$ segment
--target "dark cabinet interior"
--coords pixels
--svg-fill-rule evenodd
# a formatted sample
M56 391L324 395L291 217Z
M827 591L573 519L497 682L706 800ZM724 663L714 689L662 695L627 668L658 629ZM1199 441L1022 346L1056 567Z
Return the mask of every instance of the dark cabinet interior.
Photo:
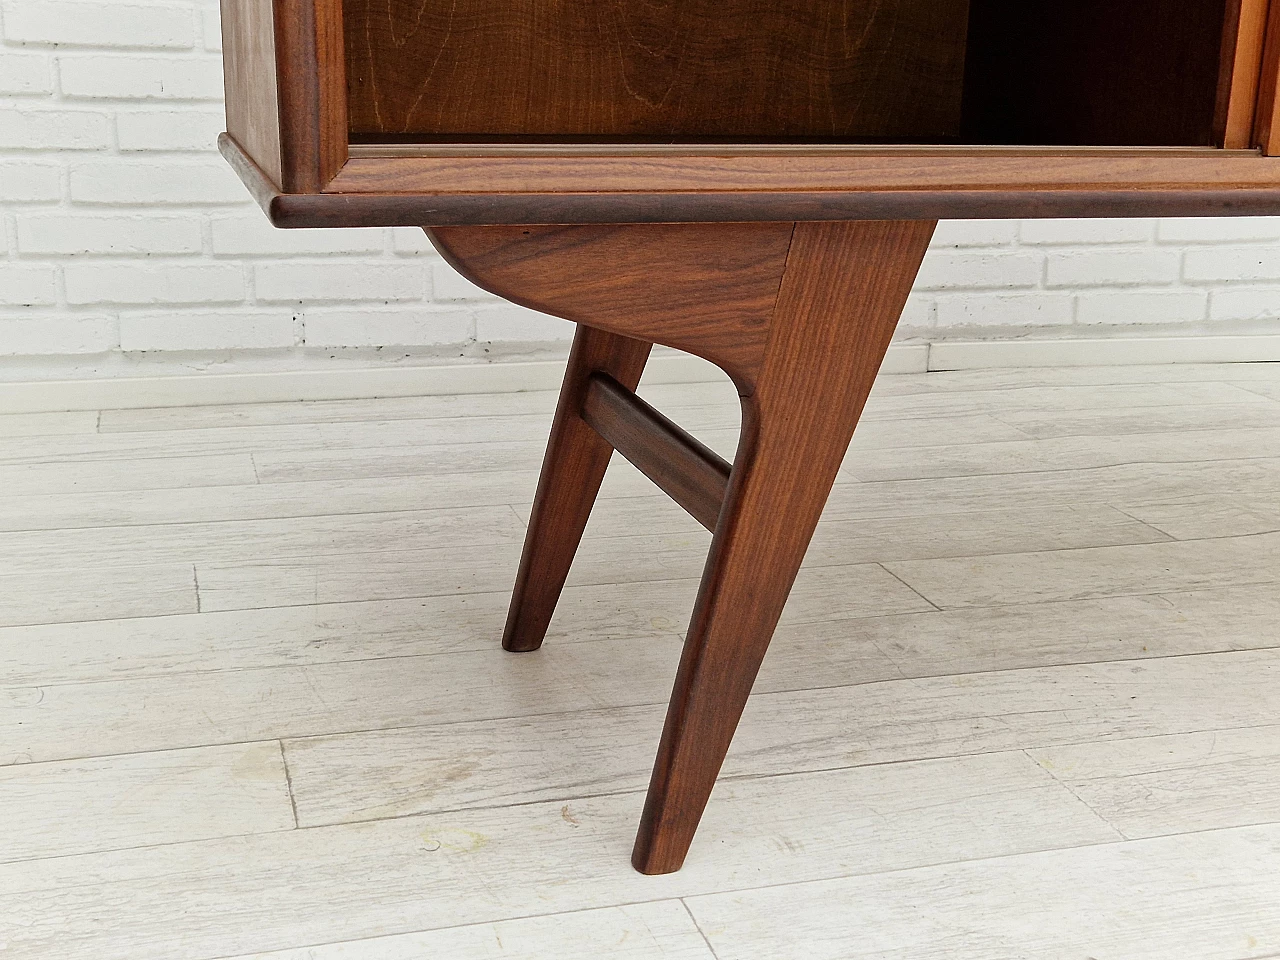
M1037 2L1033 0L971 0L962 135L965 142L1060 145L1208 146L1213 145L1226 9L1224 0L1075 0L1071 2Z
M911 143L998 145L1207 146L1220 142L1225 37L1240 0L637 0L342 0L352 142L722 142Z

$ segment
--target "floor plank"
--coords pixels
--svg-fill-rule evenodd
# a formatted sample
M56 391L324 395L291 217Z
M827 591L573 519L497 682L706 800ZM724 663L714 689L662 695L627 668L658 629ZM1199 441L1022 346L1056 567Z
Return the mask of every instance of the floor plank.
M198 612L199 600L193 567L187 564L93 567L53 567L16 573L0 572L0 627L9 626L159 616ZM76 563L75 557L66 563Z
M491 650L499 643L510 599L509 589L494 593L244 610L0 628L0 686L42 685L284 666L295 666ZM642 595L633 584L567 588L548 634L549 644L624 638L647 639L668 637L684 631L698 586L693 580L645 584Z
M0 488L8 498L57 493L156 490L201 487L228 484L251 484L257 482L252 457L246 453L184 458L161 458L137 461L127 460L62 463L0 464Z
M426 503L441 509L512 504L526 520L537 480L536 467L527 470L434 476L381 477L201 487L195 495L190 489L52 493L8 496L0 489L0 531L9 531L369 514L418 510ZM1280 500L1280 460L1254 459L1218 463L1144 464L1076 471L857 483L846 477L835 485L824 519L870 519L1054 506L1118 504L1127 510L1131 504L1197 497L1222 499L1225 495ZM611 468L588 529L588 536L614 536L631 532L639 522L650 532L691 529L686 515L620 459Z
M987 557L890 562L885 567L939 607L979 606L1184 591L1245 584L1272 583L1280 578L1280 532L1253 536L1098 548Z
M1187 592L947 610L808 623L783 622L773 642L778 649L801 643L809 650L832 650L831 656L822 656L823 672L836 683L859 683L857 662L841 667L840 651L874 646L905 676L937 676L1082 663L1150 659L1280 646L1275 624L1280 621L1280 593L1270 584ZM803 661L793 664L797 679L809 673Z
M60 435L93 434L97 429L99 414L95 411L77 411L75 412L55 412L0 415L0 437L17 437L30 438Z
M0 450L0 463L40 463L221 455L240 452L323 450L337 448L375 451L405 447L453 446L465 444L516 443L546 438L550 424L549 417L541 415L517 416L404 421L377 421L215 428L30 438L25 444ZM1012 427L1001 425L1009 433L1017 432Z
M1223 429L1161 433L1146 433L1115 437L1077 437L914 448L862 451L857 458L851 458L842 469L855 479L871 481L1068 470L1151 462L1182 463L1280 456L1280 427L1252 429Z
M828 520L820 524L804 562L807 567L816 567L953 556L965 557L1069 549L1110 544L1146 543L1166 540L1168 536L1109 507L1070 506L1008 511L976 511L962 514L868 520ZM568 582L576 584L699 577L710 545L710 535L694 522L687 521L680 532L636 536L592 537L580 547ZM646 521L630 529L649 529Z
M314 558L293 558L198 564L202 610L224 610L456 594L495 592L510 588L520 555L520 544L493 545L359 555L358 560L342 555ZM793 591L791 606L802 609L807 619L830 619L854 608L886 613L931 609L931 605L897 578L873 563L838 567L805 567ZM570 573L572 585L585 586L624 582L637 584L635 596L641 603L654 564L584 564ZM673 570L671 579L681 579L678 571L701 573L701 560L694 571L688 569L688 554L681 553L679 570ZM830 586L838 587L838 593L824 595L819 591ZM621 580L613 579L624 568L629 574ZM591 551L590 543L583 544L584 553Z
M390 512L356 516L332 516L43 531L0 533L0 568L57 568L73 557L77 565L228 563L243 559L262 559L368 553L391 550L523 542L525 526L516 513L504 505L485 507Z
M810 651L823 650L824 673L836 683L864 682L866 662L857 652L873 649L903 675L922 676L1113 660L1141 659L1280 646L1272 628L1280 617L1280 595L1269 585L1148 596L939 611L915 601L917 612L894 614L895 604L877 606L876 599L839 585L841 571L805 571L775 641L775 652L795 643ZM0 628L0 685L45 684L489 650L500 638L510 597L507 590L485 594L344 603ZM671 636L684 631L696 592L695 580L606 585L567 588L549 631L549 643ZM800 678L812 670L802 659L792 667ZM766 669L779 669L782 662L774 656Z
M1280 726L1262 726L1119 741L1084 743L1032 751L1032 756L1048 771L1128 838L1141 838L1280 821Z
M1179 540L1187 540L1247 536L1280 531L1280 498L1254 495L1225 495L1221 492L1216 496L1209 495L1163 500L1158 502L1125 504L1120 508L1127 514L1143 521Z
M531 391L518 393L375 398L363 399L233 404L205 406L108 410L102 411L99 429L103 433L130 433L327 423L345 423L367 421L449 419L468 417L495 417L537 414L547 416L554 412L557 396L555 391Z
M383 550L343 556L338 541L318 552L267 546L255 556L249 556L246 539L231 529L241 559L214 558L197 562L203 610L210 610L497 591L509 586L518 559L520 531L512 529L505 541L495 535L452 546L405 548L406 536L374 531L396 529L395 516L379 515L344 524L366 532L367 543L382 541ZM844 567L907 558L978 555L988 550L1014 552L1165 540L1166 535L1109 508L1069 507L1017 512L975 512L952 517L830 522L821 526L805 568L840 565L850 571L850 589L860 585L859 581L885 579L883 573ZM699 578L711 537L687 521L683 531L649 536L593 537L583 541L568 581L577 586ZM188 557L193 549L179 536L178 547ZM466 540L464 524L457 531ZM308 523L296 523L304 532Z
M667 698L679 656L680 639L668 636L638 644L630 640L550 645L537 655L516 658L495 647L485 652L184 674L84 683L8 688L0 702L0 728L6 729L5 762L36 762L411 725L431 722L521 716L658 702ZM623 657L629 666L625 673L616 668Z
M862 655L864 680L860 686L814 688L834 661L797 646L784 645L770 653L721 774L723 778L750 777L1109 740L1233 728L1280 719L1280 706L1271 695L1280 672L1280 652L1179 658L1134 665L1114 663L899 680L871 650ZM314 825L641 790L645 787L665 709L660 696L652 705L461 724L440 725L285 741L300 823ZM1274 803L1249 794L1236 797L1236 814L1258 823L1275 810ZM795 687L795 664L807 658L813 665L803 687Z
M295 823L280 744L273 741L61 762L0 766L0 792L5 814L0 820L0 861L16 861L294 829Z
M1280 460L1250 459L1217 463L1143 464L1045 472L911 480L855 482L846 476L835 484L823 515L824 526L834 521L945 516L971 512L1035 510L1059 507L1112 505L1129 512L1131 504L1181 499L1237 497L1280 500ZM586 531L589 537L625 535L641 523L650 533L693 530L688 517L663 495L639 485L638 496L622 495L607 483ZM532 502L523 496L512 505L526 521ZM3 504L0 500L0 519L3 523Z
M353 421L226 426L133 432L111 432L81 436L36 436L21 446L0 451L0 460L7 462L35 462L209 455L231 451L268 451L291 450L412 448L535 441L544 443L551 426L550 413L510 414L499 416L422 419L373 419ZM861 442L877 447L892 444L927 445L952 441L959 434L972 437L975 442L1027 438L1019 429L986 414L960 417L943 416L910 420L906 424L869 423ZM682 407L668 411L687 429L699 435L737 437L742 417L737 403L726 405Z
M556 393L414 398L0 417L0 576L0 861L0 951L5 957L200 960L673 955L735 957L1134 957L1223 960L1280 956L1275 936L1280 730L1280 594L1270 573L1280 540L1280 364L965 372L880 378L792 595L685 870L668 878L639 878L626 862L709 536L616 457L543 652L516 657L497 647ZM661 410L731 456L741 413L731 384L724 382L642 386Z
M762 882L782 883L1111 841L1115 833L1022 753L722 783L683 871L667 877L642 877L626 863L641 798L637 795L466 812L438 818L409 818L0 866L0 936L11 960L57 955L62 960L149 960L177 955L195 960L330 941L366 938L734 889ZM335 890L341 891L342 910L333 910ZM813 809L831 810L832 816L812 817ZM113 907L130 904L127 916Z
M934 378L927 376L920 392L903 393L874 390L867 404L866 416L873 419L890 419L941 416L969 416L991 413L995 410L1054 413L1083 410L1211 404L1265 403L1268 398L1244 386L1222 382L1084 384L1073 382L1060 385L1017 385L996 389L984 389L975 381L959 383L956 389L939 390L929 384Z
M809 960L985 960L995 957L1061 960L1084 958L1240 960L1280 956L1280 826L1272 826L1014 856L1002 860L940 865L879 876L851 878L688 899L689 907L721 960L774 960L800 948Z
M1249 428L1265 429L1280 426L1280 404L1260 404L1254 402L1220 404L1133 408L1123 407L1057 415L1043 412L1000 411L998 419L1015 427L1030 438L1041 439L1087 436L1110 437L1138 434Z
M716 960L683 904L676 899L568 913L294 949L228 960L422 960L427 957L457 960L595 960L604 956L616 960Z
M1268 382L1280 384L1280 364L1264 362L1243 363L1155 364L1148 365L1000 368L942 371L933 371L925 375L881 375L876 382L876 389L898 395L980 390L1025 389L1030 387L1063 386L1086 387L1100 385L1215 382L1236 383L1248 388L1249 383Z

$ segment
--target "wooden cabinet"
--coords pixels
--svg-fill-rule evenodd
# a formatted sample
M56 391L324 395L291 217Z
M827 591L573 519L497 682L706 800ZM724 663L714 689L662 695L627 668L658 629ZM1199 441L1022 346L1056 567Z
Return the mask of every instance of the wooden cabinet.
M441 253L474 282L504 297L579 324L542 472L503 642L510 651L534 651L542 643L610 457L620 451L714 533L690 625L632 861L644 873L679 869L938 218L1280 214L1280 99L1280 0L522 0L223 0L228 126L221 148L277 226L424 226ZM654 342L709 358L730 374L743 399L742 439L733 464L726 463L633 394Z
M1280 152L1280 126L1273 136L1280 35L1264 0L745 0L223 0L228 97L228 151L279 225L518 223L631 221L1164 214L1275 213L1280 172L1263 156Z
M351 131L357 141L490 138L499 137L664 142L676 139L699 141L954 141L960 132L968 0L904 0L890 5L872 0L664 0L636 3L571 0L463 0L423 5L417 0L344 0Z

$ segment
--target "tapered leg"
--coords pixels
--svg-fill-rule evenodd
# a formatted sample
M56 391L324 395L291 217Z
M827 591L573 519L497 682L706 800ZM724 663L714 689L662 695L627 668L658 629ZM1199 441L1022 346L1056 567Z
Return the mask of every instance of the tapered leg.
M534 651L541 646L602 481L613 450L580 416L584 391L590 374L603 371L632 391L637 386L653 344L579 325L577 331L545 456L502 643L510 651Z
M682 865L775 628L935 227L926 222L797 223L762 364L753 382L743 390L743 435L689 630L633 856L635 869L651 874L674 872Z
M634 866L644 873L671 873L682 865L781 613L934 229L933 222L847 222L843 223L673 224L447 228L429 231L440 252L475 282L504 297L581 324L549 447L504 644L509 650L535 649L543 638L611 451L578 416L586 376L597 369L633 389L652 341L706 357L730 374L743 400L743 431L688 634L633 856Z

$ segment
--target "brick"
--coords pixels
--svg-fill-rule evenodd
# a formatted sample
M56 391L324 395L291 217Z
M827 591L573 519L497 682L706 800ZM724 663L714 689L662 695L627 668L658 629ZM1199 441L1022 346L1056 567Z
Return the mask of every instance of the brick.
M420 265L399 263L373 264L366 262L326 261L309 263L265 263L255 267L255 287L258 300L307 302L328 301L401 301L422 299L426 291L426 272Z
M223 111L184 109L183 110L124 112L116 115L117 140L121 151L215 151L217 138L226 125Z
M7 49L0 57L0 95L46 95L53 93L52 72L49 58L45 55L20 53Z
M461 275L451 266L446 263L433 263L431 269L433 297L438 301L492 301L496 299L493 295L472 283Z
M382 228L342 229L296 229L284 230L276 228L257 210L242 216L214 218L211 222L214 255L261 256L306 254L381 253L385 247L386 233Z
M421 228L392 228L392 232L394 250L397 254L408 255L436 255L436 251Z
M1034 254L1004 253L952 253L932 249L926 257L915 287L920 290L1003 288L1032 287L1039 283L1043 269L1041 256Z
M1269 245L1254 245L1246 247L1227 247L1214 249L1190 250L1185 253L1184 278L1189 282L1218 282L1280 279L1280 247Z
M0 109L0 149L63 150L100 150L110 147L110 124L107 117L97 112L48 109L25 109Z
M518 342L555 342L571 340L574 334L574 323L512 304L501 302L491 306L487 305L476 309L476 339L481 342L513 341Z
M1159 224L1158 239L1163 242L1178 243L1193 243L1268 241L1280 239L1280 217L1234 217L1230 218L1195 218L1162 220Z
M218 6L215 4L210 6L203 11L202 18L202 24L203 44L205 49L212 52L221 52L223 48L223 40Z
M114 2L84 2L13 0L3 7L5 33L7 40L33 44L55 44L64 46L190 48L194 43L194 18L190 5L133 4Z
M937 300L937 327L995 327L1056 326L1071 324L1074 313L1074 299L1071 294L1040 292L1012 293L992 293L988 292L950 296Z
M249 195L237 177L221 159L195 160L178 160L158 161L137 159L86 162L73 165L69 177L69 191L72 201L86 203L135 204L250 204Z
M1114 290L1114 291L1081 293L1077 299L1077 322L1084 324L1110 324L1117 325L1155 323L1176 323L1197 322L1203 320L1207 312L1208 295L1205 291L1189 290Z
M1017 222L1008 220L959 220L939 222L933 239L933 247L944 248L1007 246L1013 244L1017 238Z
M22 215L17 218L17 241L19 254L73 255L90 254L118 255L195 254L202 250L202 233L200 221L194 217L164 217L144 215L126 217L76 214L72 215Z
M1280 286L1266 287L1249 287L1233 286L1224 290L1213 290L1210 295L1209 319L1213 322L1261 320L1280 318Z
M1142 219L1045 219L1022 221L1020 225L1020 238L1023 243L1037 245L1106 244L1146 242L1153 238L1155 231L1155 221Z
M68 302L75 304L109 303L134 304L223 303L242 301L246 296L243 269L236 265L206 264L193 265L96 264L69 264L64 271Z
M933 326L935 317L934 299L929 296L913 293L908 298L899 322L899 328L927 328Z
M0 163L0 201L17 202L53 202L61 198L61 166L53 163L30 163L17 161L5 157Z
M54 267L46 265L18 265L0 262L0 304L19 306L52 305L57 301L57 273Z
M473 340L474 316L469 310L411 309L384 307L336 310L307 310L304 316L305 344L316 347L397 347L460 344Z
M116 320L103 316L82 316L53 314L45 316L37 314L11 318L0 315L0 355L13 356L39 356L106 353L119 346Z
M145 314L125 314L120 321L121 349L126 352L149 351L183 351L290 348L297 343L295 316L290 312L242 313L220 312Z
M1151 248L1135 250L1108 250L1057 252L1049 253L1047 260L1047 287L1070 287L1148 285L1177 281L1179 271L1179 254L1174 251Z
M116 55L112 56L66 56L58 58L60 88L64 96L80 99L97 98L144 100L165 99L218 101L223 98L222 64L215 58L140 58Z

